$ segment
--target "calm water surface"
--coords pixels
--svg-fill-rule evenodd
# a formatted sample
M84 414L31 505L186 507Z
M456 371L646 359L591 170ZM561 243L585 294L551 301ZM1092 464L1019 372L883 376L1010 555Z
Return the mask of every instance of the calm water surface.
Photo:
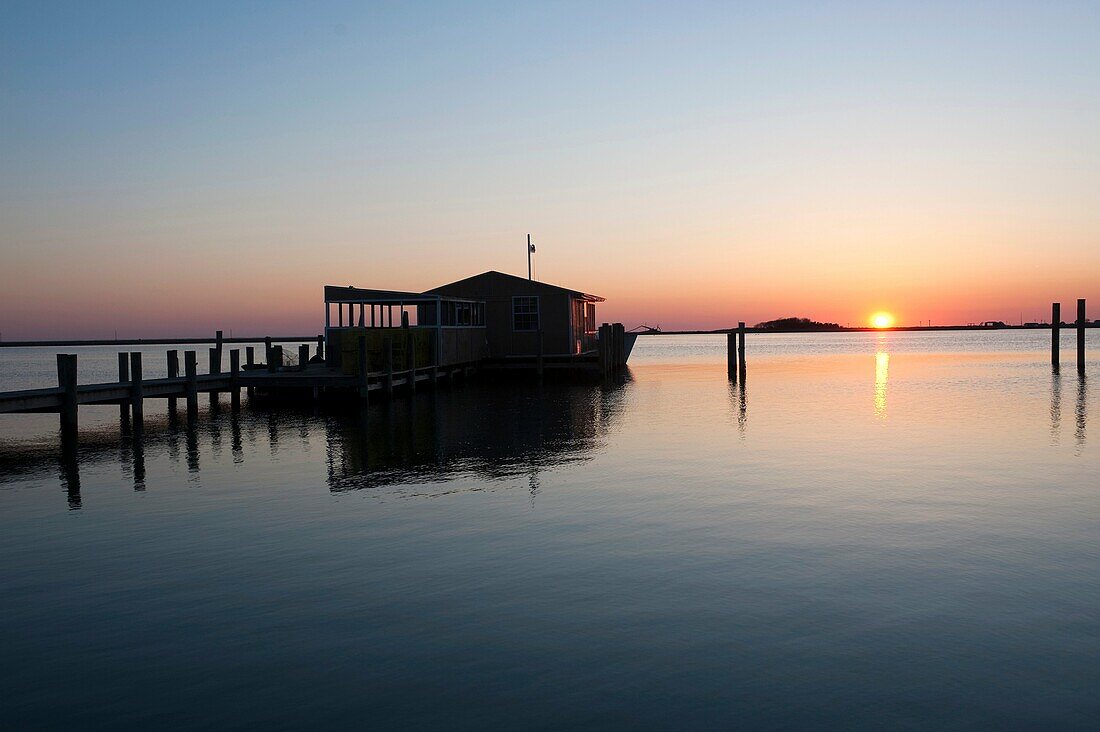
M723 337L640 338L626 382L613 386L467 384L359 411L318 412L246 402L238 415L225 403L205 411L192 427L150 402L142 438L119 435L117 407L82 408L79 447L59 450L54 415L0 415L0 724L5 727L382 726L884 728L1089 728L1100 715L1100 457L1097 445L1100 332L1091 331L1089 376L1079 379L1067 349L1061 376L1049 373L1046 332L751 336L747 384L726 383ZM53 385L52 352L2 349L0 389ZM80 349L81 381L110 380L116 360L110 349ZM145 372L154 377L161 349L147 349Z

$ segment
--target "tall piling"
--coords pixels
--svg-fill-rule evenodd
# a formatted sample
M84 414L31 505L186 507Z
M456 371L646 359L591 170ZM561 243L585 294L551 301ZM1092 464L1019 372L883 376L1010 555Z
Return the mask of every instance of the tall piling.
M1086 300L1082 298L1077 300L1077 370L1082 376L1085 372L1085 340L1086 332L1085 327L1087 322L1086 317Z
M298 349L299 371L305 371L308 365L309 359L309 344L301 344Z
M324 335L318 335L316 341L316 353L319 360L323 361L325 357L324 339Z
M211 374L217 374L221 373L221 354L218 348L209 348L209 353L208 372Z
M357 384L359 396L365 406L369 406L369 360L366 337L362 335L358 337L357 348Z
M235 411L239 410L240 406L240 390L239 383L240 361L240 353L239 349L230 349L230 382L231 408Z
M273 361L273 351L272 340L270 336L264 338L265 348L265 363L269 372L274 372L275 369Z
M74 435L78 427L77 374L77 354L56 354L57 363L58 383L61 390L60 424L63 435Z
M745 379L746 373L745 333L745 322L739 322L738 327L738 358L739 374L742 381Z
M1052 303L1051 327L1051 363L1052 367L1056 372L1060 367L1060 329L1061 319L1059 302Z
M178 378L179 374L179 365L178 350L168 350L166 355L167 365L167 376L170 378ZM168 410L170 415L174 415L177 404L177 400L174 396L168 398Z
M143 417L143 402L142 367L141 352L130 352L130 403L135 429L140 429Z
M189 419L194 419L197 415L198 396L197 383L197 356L196 351L189 350L184 352L185 372L185 394L188 416Z
M394 368L393 355L393 342L392 337L387 335L383 339L383 364L385 372L385 389L387 397L392 397L393 393Z
M537 375L540 380L544 378L544 338L542 329L540 328L537 334L538 343L537 346Z
M118 352L118 369L119 383L124 384L129 383L129 354L126 352ZM119 416L124 428L129 419L129 405L128 401L121 401L119 407Z
M726 346L727 348L727 377L730 382L737 383L737 333L731 330L727 332Z
M406 342L406 357L408 372L408 380L407 384L410 393L415 393L417 388L416 377L417 363L415 345L411 332L409 332Z

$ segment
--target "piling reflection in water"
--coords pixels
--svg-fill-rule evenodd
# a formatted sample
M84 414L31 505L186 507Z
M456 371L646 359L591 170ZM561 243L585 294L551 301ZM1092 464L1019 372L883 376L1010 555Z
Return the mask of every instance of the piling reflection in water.
M472 477L480 484L523 477L533 499L540 490L539 472L545 468L588 460L601 444L621 411L628 382L610 386L572 385L465 385L460 389L431 391L360 410L335 413L286 409L211 410L197 419L181 420L171 413L159 419L146 415L144 427L121 434L113 428L61 436L61 450L52 440L0 452L0 467L6 474L29 476L55 468L71 509L82 508L80 468L89 465L117 461L121 475L138 491L157 488L148 477L146 460L180 463L182 440L184 465L194 480L199 478L203 452L208 451L212 464L219 465L227 441L234 466L249 463L251 479L259 481L270 471L277 470L271 458L300 449L304 455L324 449L328 489L338 492L451 481L459 477ZM321 435L325 444L314 444Z
M1078 378L1077 393L1075 408L1075 439L1078 455L1086 443L1087 411L1087 382L1085 374L1080 374Z

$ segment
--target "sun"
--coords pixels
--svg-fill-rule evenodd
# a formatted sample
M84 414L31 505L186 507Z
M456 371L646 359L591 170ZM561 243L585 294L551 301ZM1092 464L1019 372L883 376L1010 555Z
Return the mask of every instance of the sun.
M881 311L873 314L870 319L872 327L881 329L890 328L895 324L895 319L893 315L885 311Z

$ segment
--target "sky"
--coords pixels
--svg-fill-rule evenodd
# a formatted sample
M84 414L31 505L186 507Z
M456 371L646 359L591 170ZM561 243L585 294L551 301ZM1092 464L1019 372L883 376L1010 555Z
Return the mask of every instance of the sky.
M525 234L534 236L536 278L605 296L599 320L707 329L792 315L861 326L875 310L892 311L900 324L1048 319L1050 302L1090 298L1100 317L1100 2L806 3L59 3L0 3L0 337L7 339L209 335L216 328L241 335L316 333L323 326L322 286L335 284L419 291L489 269L526 274Z

